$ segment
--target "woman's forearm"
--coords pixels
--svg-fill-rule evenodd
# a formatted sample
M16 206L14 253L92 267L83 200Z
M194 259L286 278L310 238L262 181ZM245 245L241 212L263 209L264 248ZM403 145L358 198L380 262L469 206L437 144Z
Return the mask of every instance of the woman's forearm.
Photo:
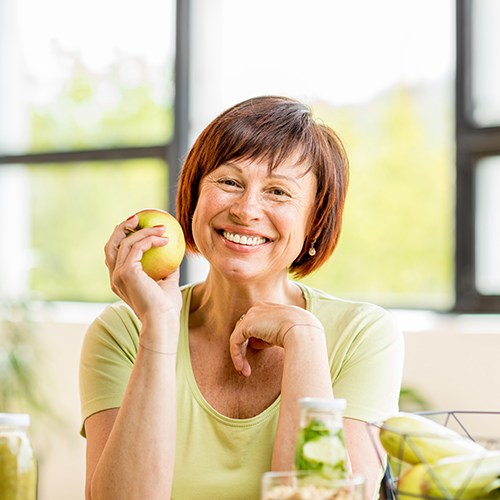
M333 394L324 332L316 326L298 325L289 332L286 343L281 398L281 405L277 431L273 450L272 465L272 470L290 470L293 466L296 439L299 428L299 411L298 400L303 397L319 397L332 398Z
M293 468L296 442L299 429L299 409L298 400L303 397L317 397L332 398L333 394L329 365L324 335L314 335L314 331L310 329L303 329L299 337L296 331L293 340L285 347L285 358L283 376L280 414L273 452L272 465L272 470L289 470ZM349 467L353 472L360 473L365 477L365 495L367 499L373 498L377 493L383 471L379 458L382 452L377 453L367 431L365 422L346 418L344 422L344 429L349 456Z
M175 371L177 341L159 342L154 342L155 336L154 327L143 326L138 353L120 409L91 479L90 488L92 500L121 498L153 500L157 498L164 500L170 498L171 493L175 451L176 419L176 404Z

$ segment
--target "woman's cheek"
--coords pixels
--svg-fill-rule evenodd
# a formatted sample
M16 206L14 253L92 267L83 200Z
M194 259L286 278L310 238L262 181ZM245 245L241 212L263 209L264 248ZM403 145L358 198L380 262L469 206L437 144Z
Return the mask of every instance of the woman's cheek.
M206 193L198 199L198 203L193 215L192 224L192 231L194 240L199 251L203 254L210 246L209 238L213 237L211 222L216 214L220 212L219 199Z

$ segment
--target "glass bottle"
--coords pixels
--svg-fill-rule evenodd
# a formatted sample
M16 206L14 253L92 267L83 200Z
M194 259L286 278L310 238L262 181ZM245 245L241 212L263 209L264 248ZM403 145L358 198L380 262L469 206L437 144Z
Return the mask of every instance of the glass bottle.
M316 471L322 476L329 479L342 478L346 477L348 473L348 460L343 427L343 415L346 405L346 399L314 398L304 398L299 400L300 416L300 427L296 444L295 463L295 469L300 470Z
M30 425L30 415L22 413L0 413L0 500L35 500L37 496L37 468L32 446L27 431Z

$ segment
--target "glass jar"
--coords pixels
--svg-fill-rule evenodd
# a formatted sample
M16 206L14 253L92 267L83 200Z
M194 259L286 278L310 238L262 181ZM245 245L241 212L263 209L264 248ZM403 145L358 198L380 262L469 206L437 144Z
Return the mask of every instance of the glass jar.
M36 462L27 430L30 425L30 415L20 413L0 413L0 500L35 500L37 496L37 471Z
M348 460L343 427L343 415L346 405L346 400L342 399L316 398L304 398L299 400L300 414L300 427L296 444L295 463L295 469L300 470L315 471L327 479L345 478L348 473Z

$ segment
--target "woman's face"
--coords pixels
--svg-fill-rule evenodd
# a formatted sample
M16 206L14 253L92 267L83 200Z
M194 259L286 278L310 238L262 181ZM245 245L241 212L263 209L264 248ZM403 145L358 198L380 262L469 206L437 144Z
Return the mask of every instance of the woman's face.
M195 243L212 267L228 277L236 277L250 279L268 278L281 273L287 273L287 269L300 253L306 238L315 197L317 184L315 175L307 170L307 165L298 163L291 157L270 173L267 163L261 160L246 160L225 163L205 176L201 181L197 206L193 216L192 229Z

